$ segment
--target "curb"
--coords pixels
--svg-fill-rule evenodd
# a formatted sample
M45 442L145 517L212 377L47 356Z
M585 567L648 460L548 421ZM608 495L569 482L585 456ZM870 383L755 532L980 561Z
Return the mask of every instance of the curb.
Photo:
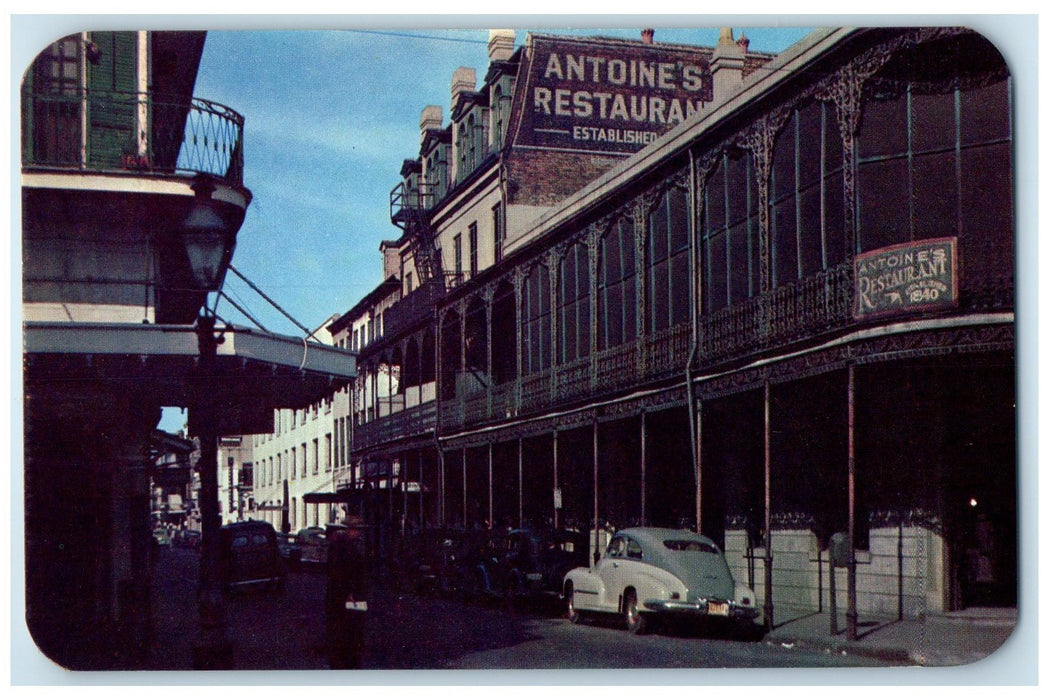
M851 655L897 663L904 662L918 663L907 650L898 647L880 646L866 646L861 644L820 639L792 638L786 637L769 639L767 636L765 642L770 645L797 646L813 650L823 650L834 654Z

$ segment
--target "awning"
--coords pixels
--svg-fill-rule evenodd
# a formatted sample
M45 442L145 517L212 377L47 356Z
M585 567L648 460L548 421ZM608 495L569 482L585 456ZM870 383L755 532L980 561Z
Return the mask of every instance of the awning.
M138 394L146 393L157 405L190 407L198 399L199 385L196 375L200 357L195 326L179 325L54 322L26 322L23 329L26 389L62 391L62 386L88 381L109 383ZM223 340L218 344L214 373L207 379L207 400L215 405L222 420L220 435L271 431L273 408L303 408L332 395L356 377L356 353L303 339L244 327L219 328Z
M328 492L317 492L304 494L303 501L310 504L340 504L356 502L364 495L364 491L358 491Z

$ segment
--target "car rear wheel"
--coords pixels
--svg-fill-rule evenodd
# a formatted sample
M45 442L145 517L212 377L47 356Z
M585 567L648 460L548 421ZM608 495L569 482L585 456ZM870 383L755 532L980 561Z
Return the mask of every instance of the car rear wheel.
M574 601L574 592L572 584L568 583L565 591L566 613L567 619L571 622L576 624L582 622L582 617L579 611L575 606Z
M647 620L643 613L640 612L635 591L628 591L624 597L623 609L624 617L627 629L632 633L638 635L644 634L647 629Z

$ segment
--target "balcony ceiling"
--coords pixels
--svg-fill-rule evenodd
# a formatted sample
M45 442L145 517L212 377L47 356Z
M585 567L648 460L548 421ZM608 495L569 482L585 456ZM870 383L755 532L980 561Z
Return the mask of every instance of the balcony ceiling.
M247 433L261 421L271 420L273 408L304 408L330 395L356 377L356 356L351 352L297 338L237 327L226 331L218 348L214 372L205 377L201 375L197 337L194 326L75 323L26 323L24 337L26 393L61 395L68 387L98 384L147 396L158 405L189 407L202 398L216 405L224 419L221 431L227 434Z

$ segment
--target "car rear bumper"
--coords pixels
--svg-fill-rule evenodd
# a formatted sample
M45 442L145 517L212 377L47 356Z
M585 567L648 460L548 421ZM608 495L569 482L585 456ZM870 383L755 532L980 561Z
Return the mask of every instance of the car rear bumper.
M677 600L646 600L643 607L661 614L667 614L731 619L754 620L760 613L757 608L742 606L726 601L702 601L692 602Z

